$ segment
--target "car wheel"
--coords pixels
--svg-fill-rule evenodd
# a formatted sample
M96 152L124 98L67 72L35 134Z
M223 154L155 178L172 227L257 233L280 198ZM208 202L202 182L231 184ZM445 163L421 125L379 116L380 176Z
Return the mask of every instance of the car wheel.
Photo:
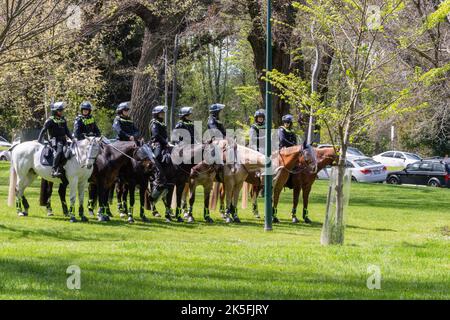
M7 161L8 160L5 156L1 156L0 159L0 161Z
M400 180L399 178L395 176L392 176L388 178L387 182L388 184L392 184L396 185L400 184Z
M358 182L358 180L353 176L352 175L351 181L354 182Z
M435 180L436 179L432 179L428 182L428 186L435 187L440 187L440 185L439 181Z

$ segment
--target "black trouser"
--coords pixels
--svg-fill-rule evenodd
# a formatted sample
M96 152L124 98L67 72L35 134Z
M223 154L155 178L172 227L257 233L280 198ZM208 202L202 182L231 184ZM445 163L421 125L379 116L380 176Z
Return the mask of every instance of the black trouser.
M164 171L163 158L163 154L164 148L158 143L156 143L153 151L155 158L154 157L156 170L154 184L156 188L161 189L165 188L166 182L166 177Z
M67 142L64 140L57 139L52 141L52 145L56 152L53 163L53 169L55 170L60 167L62 161L64 156L64 146L65 146Z

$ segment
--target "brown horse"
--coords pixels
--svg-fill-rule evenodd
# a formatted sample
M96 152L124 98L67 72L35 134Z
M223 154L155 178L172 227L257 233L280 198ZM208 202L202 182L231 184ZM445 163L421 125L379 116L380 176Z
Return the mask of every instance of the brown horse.
M272 166L274 171L273 180L273 220L275 223L279 222L277 215L277 207L281 190L289 179L290 173L294 172L296 167L307 168L311 173L317 170L317 164L316 153L312 147L305 144L301 146L294 146L289 148L285 148L272 154ZM259 194L264 187L263 183L264 177L255 173L253 173L247 177L246 182L252 186L250 193L253 205L253 213L256 218L260 218L258 209L257 200Z
M331 148L316 149L317 165L317 171L312 171L308 168L299 168L298 172L296 172L292 175L291 179L293 191L293 207L291 212L292 216L292 223L298 223L299 221L296 216L296 213L299 200L300 193L302 190L303 202L303 212L302 216L305 223L311 223L311 221L308 217L308 206L309 196L312 186L317 178L317 174L328 165L332 165L334 163L338 160L338 156L335 149L331 147Z

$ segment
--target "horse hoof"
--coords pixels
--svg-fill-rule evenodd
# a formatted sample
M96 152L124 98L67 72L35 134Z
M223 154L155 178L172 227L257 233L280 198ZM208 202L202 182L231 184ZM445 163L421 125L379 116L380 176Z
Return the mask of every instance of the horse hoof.
M74 223L77 222L76 218L72 216L69 220L70 223Z
M231 223L232 221L233 220L229 217L228 217L226 218L225 219L225 223Z
M19 212L18 215L20 217L27 217L28 215L28 213L24 212Z
M139 216L141 217L142 222L147 223L151 222L150 221L150 219L149 219L144 215Z
M194 223L195 221L194 217L190 215L188 215L187 218L187 222L190 223Z
M166 220L164 221L168 222L172 222L172 217L168 214L166 214L165 217Z
M48 212L47 215L49 217L51 217L55 215L51 212Z
M297 217L293 217L292 219L292 223L296 224L300 222L299 221Z
M241 223L241 219L240 221L239 216L238 218L237 216L233 218L235 224L236 223Z
M276 217L273 218L273 223L280 223L279 219Z
M80 215L81 222L88 222L89 220L86 216L82 215L81 217Z
M183 223L184 221L185 220L181 217L177 217L177 220L175 220L179 223Z
M93 210L89 210L88 212L89 216L94 217L92 216L96 216L95 215Z
M304 217L304 222L307 224L311 224L312 222L308 217Z
M110 211L109 213L108 211L107 216L111 218L112 216L113 218L113 215Z
M214 223L214 220L212 218L208 217L206 217L205 220L205 222L210 224Z
M260 219L261 218L259 214L254 214L254 216L256 219Z
M161 216L159 212L156 211L152 213L154 217L160 218Z
M127 219L128 223L132 224L136 222L134 221L133 217L129 216L131 217L128 217L128 221Z
M127 217L128 215L124 213L120 213L120 218L123 219Z

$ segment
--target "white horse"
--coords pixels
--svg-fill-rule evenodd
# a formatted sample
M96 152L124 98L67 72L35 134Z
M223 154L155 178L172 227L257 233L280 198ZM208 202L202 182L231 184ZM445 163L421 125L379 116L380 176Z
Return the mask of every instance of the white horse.
M11 164L8 206L13 207L15 198L17 213L20 216L28 216L29 205L24 195L24 191L34 180L38 176L48 181L55 183L63 183L62 179L52 177L52 167L42 165L40 160L42 151L44 146L36 141L25 142L13 147L11 154ZM67 161L64 167L66 176L70 190L70 207L69 214L71 222L77 222L74 215L77 190L79 198L79 211L80 217L83 222L88 221L83 212L84 194L85 188L93 170L93 165L100 152L100 148L101 138L87 138L81 141L74 140L70 148L72 156ZM64 199L61 199L63 206L66 206Z

